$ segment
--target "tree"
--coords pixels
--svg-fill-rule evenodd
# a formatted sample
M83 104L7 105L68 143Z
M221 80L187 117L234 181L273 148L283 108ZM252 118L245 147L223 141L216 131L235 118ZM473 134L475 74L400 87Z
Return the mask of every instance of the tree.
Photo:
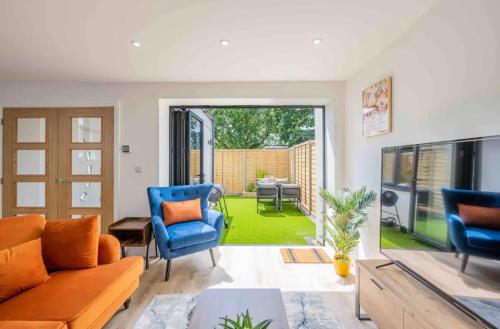
M273 118L271 111L259 108L255 109L235 108L229 108L227 109L215 109L210 112L214 119L215 131L215 142L216 148L235 149L252 149L262 147L266 142L272 132Z
M236 149L252 149L275 145L289 147L314 138L314 114L312 109L292 108L218 108L209 110L214 120L215 132L215 148Z
M315 134L314 129L314 112L312 109L292 108L285 109L276 109L274 112L276 126L274 127L275 133L279 142L279 145L284 145L290 147L299 144L308 140L314 139Z

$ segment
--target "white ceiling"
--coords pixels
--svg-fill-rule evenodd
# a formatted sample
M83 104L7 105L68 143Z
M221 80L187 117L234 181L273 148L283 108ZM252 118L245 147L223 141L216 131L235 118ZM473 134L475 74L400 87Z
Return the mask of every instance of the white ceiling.
M0 80L67 81L294 81L345 80L431 8L439 0L189 0L0 0ZM320 46L314 46L311 40L319 36L324 40ZM143 47L135 48L129 44L131 40L139 40ZM230 40L229 47L223 47L218 42L222 39Z

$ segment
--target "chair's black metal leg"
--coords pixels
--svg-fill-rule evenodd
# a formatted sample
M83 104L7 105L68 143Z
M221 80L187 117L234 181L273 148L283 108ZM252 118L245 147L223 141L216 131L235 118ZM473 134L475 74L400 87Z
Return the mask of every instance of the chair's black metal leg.
M227 203L226 202L224 194L222 197L224 204L224 206L227 218L229 218Z
M470 255L464 254L463 257L461 267L461 271L463 274L465 270L468 262L469 256Z
M151 232L153 240L154 238L155 248L155 257L158 258L158 246L156 238L156 233L155 235L154 228Z
M213 249L209 249L210 254L214 268L215 267L217 266L215 257Z
M154 239L155 243L155 257L158 258L158 246L156 238Z
M224 216L224 226L227 230L228 226L228 221L227 208L226 210L226 216ZM221 199L218 200L220 201L218 201L221 212L224 214L224 209L223 205L221 201Z
M455 258L459 258L459 251L456 251L455 254Z
M165 276L165 281L168 281L170 276L171 264L172 260L170 259L168 259L167 262Z
M122 244L121 249L121 253L123 259L126 255L126 251L124 246Z
M145 265L146 270L149 269L149 250L150 244L149 242L146 246L146 250Z

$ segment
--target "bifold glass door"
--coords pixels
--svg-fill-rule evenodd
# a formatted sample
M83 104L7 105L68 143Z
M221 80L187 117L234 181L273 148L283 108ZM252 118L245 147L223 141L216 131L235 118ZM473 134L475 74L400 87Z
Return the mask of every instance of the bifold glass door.
M201 118L190 112L189 119L189 145L188 143L189 151L189 184L202 184L204 181L204 173L203 150L203 122Z
M205 111L198 109L172 108L169 116L170 120L170 185L185 185L200 184L209 182L213 182L213 139L212 122L211 118Z

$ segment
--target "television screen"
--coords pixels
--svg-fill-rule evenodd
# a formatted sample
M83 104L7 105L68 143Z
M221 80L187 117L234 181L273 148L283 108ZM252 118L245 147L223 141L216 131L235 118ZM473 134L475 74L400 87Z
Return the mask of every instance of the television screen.
M380 247L382 253L419 276L444 296L467 310L493 328L500 328L500 137L489 137L464 140L384 148L382 152Z

